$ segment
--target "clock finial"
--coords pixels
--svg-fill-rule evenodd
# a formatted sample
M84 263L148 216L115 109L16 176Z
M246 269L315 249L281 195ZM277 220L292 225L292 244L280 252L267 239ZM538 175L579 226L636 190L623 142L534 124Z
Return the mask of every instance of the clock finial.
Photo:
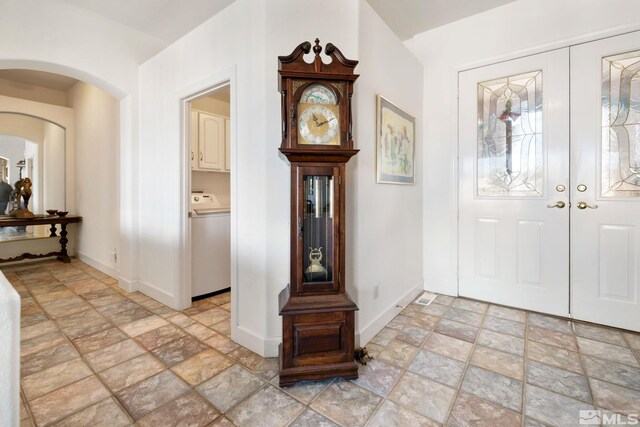
M320 41L317 37L315 40L315 45L313 48L313 50L316 56L319 56L322 51L322 47L320 45Z

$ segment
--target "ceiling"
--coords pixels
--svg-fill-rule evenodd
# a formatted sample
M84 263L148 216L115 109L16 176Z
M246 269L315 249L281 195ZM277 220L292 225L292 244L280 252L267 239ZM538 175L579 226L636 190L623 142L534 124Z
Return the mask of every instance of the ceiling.
M9 80L22 83L56 90L65 92L71 88L78 80L73 78L57 74L31 70L17 69L2 69L0 72L0 79Z
M367 0L392 30L398 35L401 40L406 40L420 33L488 10L517 0L392 0Z
M143 0L60 0L119 22L162 41L168 46L234 2L234 0ZM367 0L387 24L403 41L417 34L517 0Z
M186 34L235 1L230 0L120 0L60 0L88 10L121 23L163 41L168 45L176 41Z

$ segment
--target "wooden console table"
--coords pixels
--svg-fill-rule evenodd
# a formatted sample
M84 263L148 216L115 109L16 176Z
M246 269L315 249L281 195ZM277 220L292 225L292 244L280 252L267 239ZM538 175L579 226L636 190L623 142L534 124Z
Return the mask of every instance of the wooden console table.
M62 262L66 263L70 263L70 259L67 252L66 246L68 242L66 226L71 223L78 223L82 221L82 216L69 215L62 217L53 215L49 216L37 216L34 218L20 218L6 217L0 218L0 228L7 227L33 226L38 225L51 225L50 230L50 237L57 237L56 230L56 225L61 225L60 240L59 240L61 248L59 252L52 252L45 254L38 254L24 253L16 257L8 258L4 259L0 258L0 263L16 261L27 259L34 259L55 256Z

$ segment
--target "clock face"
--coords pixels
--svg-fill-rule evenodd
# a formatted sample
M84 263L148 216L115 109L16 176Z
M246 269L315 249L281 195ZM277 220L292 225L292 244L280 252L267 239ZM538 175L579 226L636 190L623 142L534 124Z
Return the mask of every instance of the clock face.
M337 105L312 103L302 103L298 105L298 144L326 145L340 145L340 141L338 117L338 109Z

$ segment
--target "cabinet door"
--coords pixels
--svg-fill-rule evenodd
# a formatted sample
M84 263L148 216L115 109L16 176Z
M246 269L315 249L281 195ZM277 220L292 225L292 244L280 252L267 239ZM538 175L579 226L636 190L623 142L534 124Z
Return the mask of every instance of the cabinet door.
M224 140L225 136L224 123L224 118L207 114L199 113L199 160L198 158L199 169L216 170L220 171L224 169Z
M198 151L198 113L192 110L190 113L189 133L190 151L190 164L192 170L198 170L198 163L197 159Z
M231 166L230 153L231 149L230 145L231 141L231 130L230 119L226 118L225 121L225 166L224 171L231 171Z

